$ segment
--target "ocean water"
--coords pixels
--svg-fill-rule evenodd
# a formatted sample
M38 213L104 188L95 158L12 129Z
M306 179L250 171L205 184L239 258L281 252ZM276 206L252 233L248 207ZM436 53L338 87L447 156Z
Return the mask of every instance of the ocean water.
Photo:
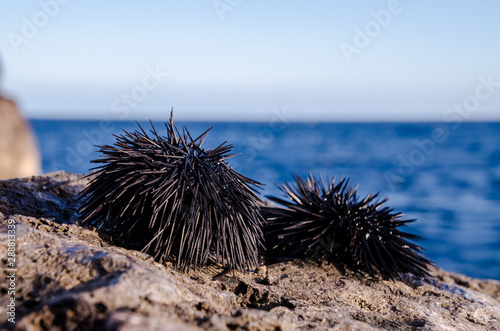
M305 176L309 173L350 178L351 185L359 185L358 192L362 195L379 192L382 197L389 196L387 206L404 213L406 218L418 220L406 227L406 231L423 236L426 240L418 243L425 249L425 254L441 268L479 278L500 279L500 123L421 123L417 124L399 123L376 124L334 123L207 123L176 123L187 126L193 137L200 134L212 125L204 146L214 148L226 140L234 146L234 152L242 154L229 160L230 164L241 173L265 184L262 195L282 195L276 185L291 180L294 173ZM31 123L38 138L43 157L43 172L59 170L87 174L94 165L89 161L100 157L95 145L114 144L114 135L122 128L128 131L138 129L136 122L72 121L32 120ZM154 123L160 132L166 132L163 123ZM140 122L143 127L149 127L148 122Z

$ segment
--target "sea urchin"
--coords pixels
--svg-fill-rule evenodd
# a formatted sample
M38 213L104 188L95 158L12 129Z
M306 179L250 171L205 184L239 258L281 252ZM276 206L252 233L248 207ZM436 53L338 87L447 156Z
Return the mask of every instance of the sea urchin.
M190 266L206 264L210 256L227 268L242 270L254 269L258 264L258 249L262 242L261 217L258 208L261 202L257 194L261 184L240 174L230 167L226 160L235 154L229 154L232 147L225 142L214 149L201 149L210 128L194 140L184 126L181 134L173 123L172 114L169 123L165 123L167 130L167 137L160 136L152 124L151 137L139 126L142 130L115 136L117 140L113 146L99 146L103 158L91 162L105 164L95 168L90 184L82 193L83 205L80 210L82 223L104 228L119 243L138 243L142 250L161 262L173 257L177 267L185 270Z
M286 200L275 197L268 198L277 205L263 208L262 212L268 224L264 229L267 244L272 254L284 256L305 257L309 256L361 267L371 273L376 269L382 274L391 278L406 273L411 273L417 277L425 277L428 273L429 261L419 252L422 248L407 240L423 239L418 236L400 231L398 228L415 220L402 220L402 213L394 213L392 208L382 207L388 198L379 201L378 194L366 196L363 200L358 199L355 188L348 187L348 179L342 179L337 183L333 180L327 187L320 176L319 182L311 175L305 180L295 175L296 187L286 183L280 188L288 199Z

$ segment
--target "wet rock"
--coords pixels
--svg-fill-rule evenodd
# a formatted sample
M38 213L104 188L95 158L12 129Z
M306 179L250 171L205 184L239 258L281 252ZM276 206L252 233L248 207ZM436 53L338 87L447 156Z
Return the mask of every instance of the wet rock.
M260 268L256 273L227 272L215 264L183 274L173 269L171 264L160 265L147 255L140 252L114 246L111 239L99 231L77 225L78 194L88 181L80 176L59 172L44 176L0 182L0 252L7 252L7 231L9 219L16 223L16 325L6 321L0 327L23 330L74 330L202 330L430 330L451 329L474 330L500 330L500 282L492 280L479 280L441 270L433 270L433 279L419 281L408 277L401 281L392 282L349 270L341 270L333 265L312 261L286 260ZM0 316L7 317L8 289L3 281L0 290ZM7 261L5 254L1 258L5 274ZM273 281L263 282L264 277Z

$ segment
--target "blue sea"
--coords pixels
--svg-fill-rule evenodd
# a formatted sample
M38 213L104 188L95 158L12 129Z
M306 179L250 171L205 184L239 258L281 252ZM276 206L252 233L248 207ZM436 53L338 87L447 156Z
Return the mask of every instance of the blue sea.
M203 146L214 148L226 140L234 146L234 153L242 153L228 161L240 173L264 183L263 196L281 194L276 185L292 180L292 175L296 173L306 177L308 173L350 178L352 186L359 185L359 195L379 192L382 197L389 196L387 205L405 214L406 218L418 220L406 227L406 231L423 236L426 240L419 243L426 249L425 254L439 267L474 277L500 279L500 123L388 123L384 124L356 123L295 123L272 121L268 123L203 123L197 122L177 123L178 126L186 125L193 137L200 134L213 125ZM119 134L122 128L128 131L139 129L135 122L31 120L31 123L38 138L43 157L43 172L62 170L86 175L94 165L89 161L100 157L95 145L114 144L113 134ZM163 123L154 122L157 130L165 132ZM148 122L140 122L143 127L150 127Z

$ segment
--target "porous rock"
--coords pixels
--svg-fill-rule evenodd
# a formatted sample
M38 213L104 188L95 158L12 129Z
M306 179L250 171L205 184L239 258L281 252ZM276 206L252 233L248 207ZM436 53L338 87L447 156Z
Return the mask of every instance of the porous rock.
M30 176L39 174L41 170L40 155L35 140L34 136L27 122L22 118L14 101L0 96L0 179L5 179Z
M435 269L431 280L419 281L410 277L394 282L346 269L341 266L312 261L286 260L259 268L255 273L228 272L215 264L185 273L176 272L171 263L158 264L150 256L134 250L113 246L113 240L100 231L83 227L77 224L78 194L89 182L78 175L59 172L43 176L5 181L0 181L0 249L5 279L7 271L7 232L9 219L16 223L16 324L7 321L6 305L10 297L4 281L0 290L0 328L24 330L198 330L494 330L500 330L500 282L492 280L480 280Z

